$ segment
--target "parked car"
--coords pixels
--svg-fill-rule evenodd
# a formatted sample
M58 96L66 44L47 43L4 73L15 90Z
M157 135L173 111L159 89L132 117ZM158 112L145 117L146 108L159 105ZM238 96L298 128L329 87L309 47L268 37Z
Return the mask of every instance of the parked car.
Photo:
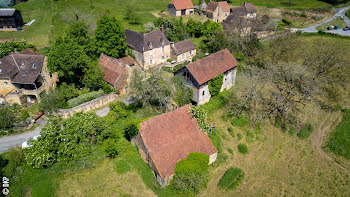
M339 26L337 25L333 28L336 30L340 29L339 28Z
M329 27L328 25L327 30L332 30L333 29L330 25Z
M343 31L349 31L350 29L350 27L348 26L344 28L343 27Z
M22 143L22 149L28 148L32 146L31 143L33 140L37 140L39 136L40 137L42 135L38 135L33 137L32 137L26 141Z

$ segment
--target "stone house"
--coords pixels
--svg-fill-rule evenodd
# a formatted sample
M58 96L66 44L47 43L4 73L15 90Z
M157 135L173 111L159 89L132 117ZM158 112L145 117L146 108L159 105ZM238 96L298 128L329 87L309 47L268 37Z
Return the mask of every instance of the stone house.
M137 147L140 154L144 161L146 162L153 172L156 178L162 187L166 186L172 178L175 172L176 163L187 158L188 155L193 152L198 152L207 154L210 158L209 164L213 163L217 157L217 151L205 132L201 131L199 126L195 118L192 118L188 111L191 105L187 105L175 110L149 119L144 121L140 124L139 134L130 141Z
M11 31L15 30L25 24L24 23L20 11L15 9L6 8L4 9L0 9L0 29L3 31Z
M216 53L196 61L191 63L180 69L173 74L178 75L182 75L185 80L185 84L193 90L193 101L200 105L205 103L209 101L211 96L209 91L208 82L212 79L221 74L224 74L222 87L220 91L226 90L231 88L235 84L236 74L236 67L238 66L238 62L228 50L227 48Z
M21 104L28 103L28 104L35 103L40 101L40 93L44 91L49 91L50 88L55 88L58 77L57 73L55 73L51 76L47 68L47 61L45 56L37 52L32 49L27 49L18 53L13 53L4 57L0 59L0 103L14 104L15 103Z
M138 64L146 70L151 67L161 64L171 58L170 42L162 32L161 30L158 30L143 34L127 29L125 31L126 36L125 41L132 50L133 53Z
M257 15L257 10L253 4L251 3L244 3L244 5L239 7L231 8L229 13L235 17L242 17L248 19L255 19Z
M212 21L217 22L221 22L226 19L229 15L230 13L230 9L228 5L227 1L223 1L219 2L209 2L209 3L206 9L204 10L206 17L210 18Z
M171 57L173 61L180 62L189 61L191 62L193 58L196 54L196 47L190 39L189 39L176 43L171 43Z
M104 75L103 79L114 88L119 91L120 95L125 95L128 91L132 69L131 67L133 62L129 59L131 58L126 58L118 59L110 57L104 54L101 54L99 60L99 64L101 67L104 73Z
M191 0L172 0L168 5L168 12L174 16L180 16L189 15L193 15L194 13L194 6Z

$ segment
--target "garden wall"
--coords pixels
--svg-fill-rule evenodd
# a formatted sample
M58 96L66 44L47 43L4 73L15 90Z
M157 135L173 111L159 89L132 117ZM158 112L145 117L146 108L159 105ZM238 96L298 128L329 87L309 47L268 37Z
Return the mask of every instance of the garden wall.
M62 116L63 119L65 119L73 115L78 112L88 112L108 104L114 101L118 98L118 95L114 94L115 93L111 93L107 95L105 95L103 96L90 101L82 104L73 108L69 109L60 109L58 113L57 114Z

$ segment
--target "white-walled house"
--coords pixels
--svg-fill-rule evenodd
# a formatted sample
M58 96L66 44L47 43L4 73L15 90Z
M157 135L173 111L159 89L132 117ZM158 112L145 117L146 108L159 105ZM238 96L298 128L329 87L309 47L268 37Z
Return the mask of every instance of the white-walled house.
M172 0L168 5L168 11L171 15L176 16L193 15L194 13L194 6L191 0Z
M190 61L191 62L193 58L196 54L196 47L190 39L186 39L188 40L181 41L177 43L171 43L171 59L179 63L182 62L186 61Z
M234 57L228 50L227 48L216 53L191 63L182 68L175 72L175 75L183 75L187 86L193 90L193 101L200 105L205 103L209 101L211 97L208 85L208 82L220 74L224 74L222 88L221 86L221 91L229 89L235 84L236 74L236 69L238 65L237 61Z

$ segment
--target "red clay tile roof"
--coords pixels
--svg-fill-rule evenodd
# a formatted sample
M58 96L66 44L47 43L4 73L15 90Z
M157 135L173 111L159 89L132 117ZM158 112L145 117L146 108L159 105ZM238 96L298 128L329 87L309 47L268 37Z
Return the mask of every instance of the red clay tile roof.
M191 0L173 0L168 4L173 4L176 9L177 10L190 9L194 9L194 6Z
M101 67L104 73L104 80L117 89L123 88L121 87L125 85L128 75L128 71L125 63L117 59L109 57L102 53L99 59L99 64ZM117 86L117 81L118 83L119 86Z
M205 12L211 12L211 13L215 11L220 4L220 6L223 12L230 12L230 9L227 3L227 1L222 1L220 2L210 2L205 10Z
M120 60L121 61L130 66L131 66L135 65L135 61L132 57L128 56L125 57L118 60Z
M195 118L192 118L188 111L191 105L187 105L174 111L160 115L145 121L140 124L140 134L152 160L156 167L161 177L164 179L169 177L175 173L175 167L177 162L186 158L192 152L199 152L207 154L209 156L217 152L217 151L207 135L202 131L200 129Z
M239 65L237 61L234 57L228 50L229 49L224 49L209 56L189 64L186 67L191 73L198 83L201 85L212 79L217 76Z

